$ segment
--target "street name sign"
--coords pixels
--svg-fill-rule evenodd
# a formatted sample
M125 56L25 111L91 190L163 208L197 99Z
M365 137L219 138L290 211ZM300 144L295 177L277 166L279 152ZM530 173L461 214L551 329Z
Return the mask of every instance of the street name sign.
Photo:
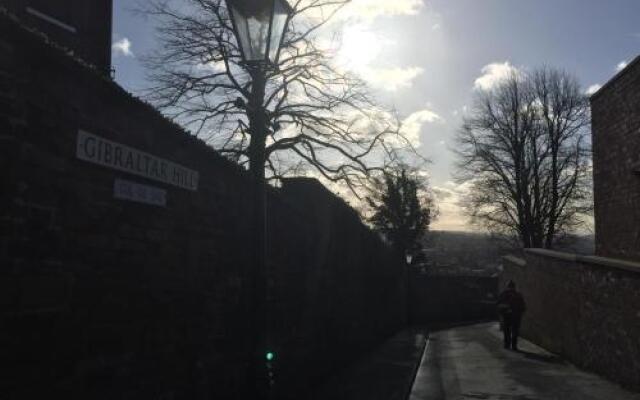
M89 162L167 184L193 191L198 191L199 173L195 171L173 162L116 142L111 141L79 129L77 139L77 158Z

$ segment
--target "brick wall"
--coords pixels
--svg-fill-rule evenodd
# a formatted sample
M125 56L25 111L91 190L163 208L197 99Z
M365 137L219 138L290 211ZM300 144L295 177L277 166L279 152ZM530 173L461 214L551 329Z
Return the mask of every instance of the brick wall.
M112 20L112 0L0 0L0 8L5 8L20 18L22 22L44 33L49 39L61 44L89 63L95 65L103 73L109 75L111 66Z
M600 256L640 261L640 56L597 93L592 97L594 186L596 238L596 254Z
M250 333L247 315L251 225L251 185L246 173L93 70L86 68L4 18L0 22L0 328L0 392L12 398L171 399L244 398ZM397 330L403 324L404 278L390 250L360 222L355 212L316 182L301 179L286 181L282 190L272 190L268 197L268 262L271 269L270 336L277 354L276 371L282 398L304 398L305 389ZM198 191L186 190L77 159L76 140L80 129L178 163L200 173ZM114 180L124 179L166 190L166 207L114 199Z
M503 261L504 269L501 281L501 288L512 278L524 296L527 306L522 328L523 336L553 352L562 355L575 364L636 389L640 389L640 311L640 264L631 262L598 257L582 256L537 249L526 251L525 258L507 257Z

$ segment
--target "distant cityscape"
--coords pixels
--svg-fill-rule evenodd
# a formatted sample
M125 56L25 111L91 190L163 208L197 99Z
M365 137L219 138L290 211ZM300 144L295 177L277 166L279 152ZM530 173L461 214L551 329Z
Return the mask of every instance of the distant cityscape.
M422 274L454 276L497 276L501 271L501 258L506 255L513 254L516 248L511 242L484 233L445 231L432 231L424 238L422 254L416 257L413 266ZM556 250L586 255L593 255L595 248L593 235L587 235L579 236L568 236L557 245Z

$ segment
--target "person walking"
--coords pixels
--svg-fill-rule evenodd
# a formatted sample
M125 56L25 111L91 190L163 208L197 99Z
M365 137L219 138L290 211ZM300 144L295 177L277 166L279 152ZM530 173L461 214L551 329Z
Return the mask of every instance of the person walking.
M516 291L516 283L512 280L507 283L507 288L499 295L497 303L498 309L502 323L504 339L504 348L518 351L518 339L521 321L523 315L526 310L526 304L522 295Z

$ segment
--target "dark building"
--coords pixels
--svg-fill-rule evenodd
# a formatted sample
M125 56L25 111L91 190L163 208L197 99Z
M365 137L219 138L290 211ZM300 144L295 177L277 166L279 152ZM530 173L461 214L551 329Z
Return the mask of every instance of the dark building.
M94 65L103 72L108 73L111 68L112 5L112 0L0 0L0 7L5 7L25 24L47 35L49 39L73 51L75 55Z
M593 119L593 152L596 241L596 252L598 256L616 258L640 262L640 57L638 57L591 98Z

